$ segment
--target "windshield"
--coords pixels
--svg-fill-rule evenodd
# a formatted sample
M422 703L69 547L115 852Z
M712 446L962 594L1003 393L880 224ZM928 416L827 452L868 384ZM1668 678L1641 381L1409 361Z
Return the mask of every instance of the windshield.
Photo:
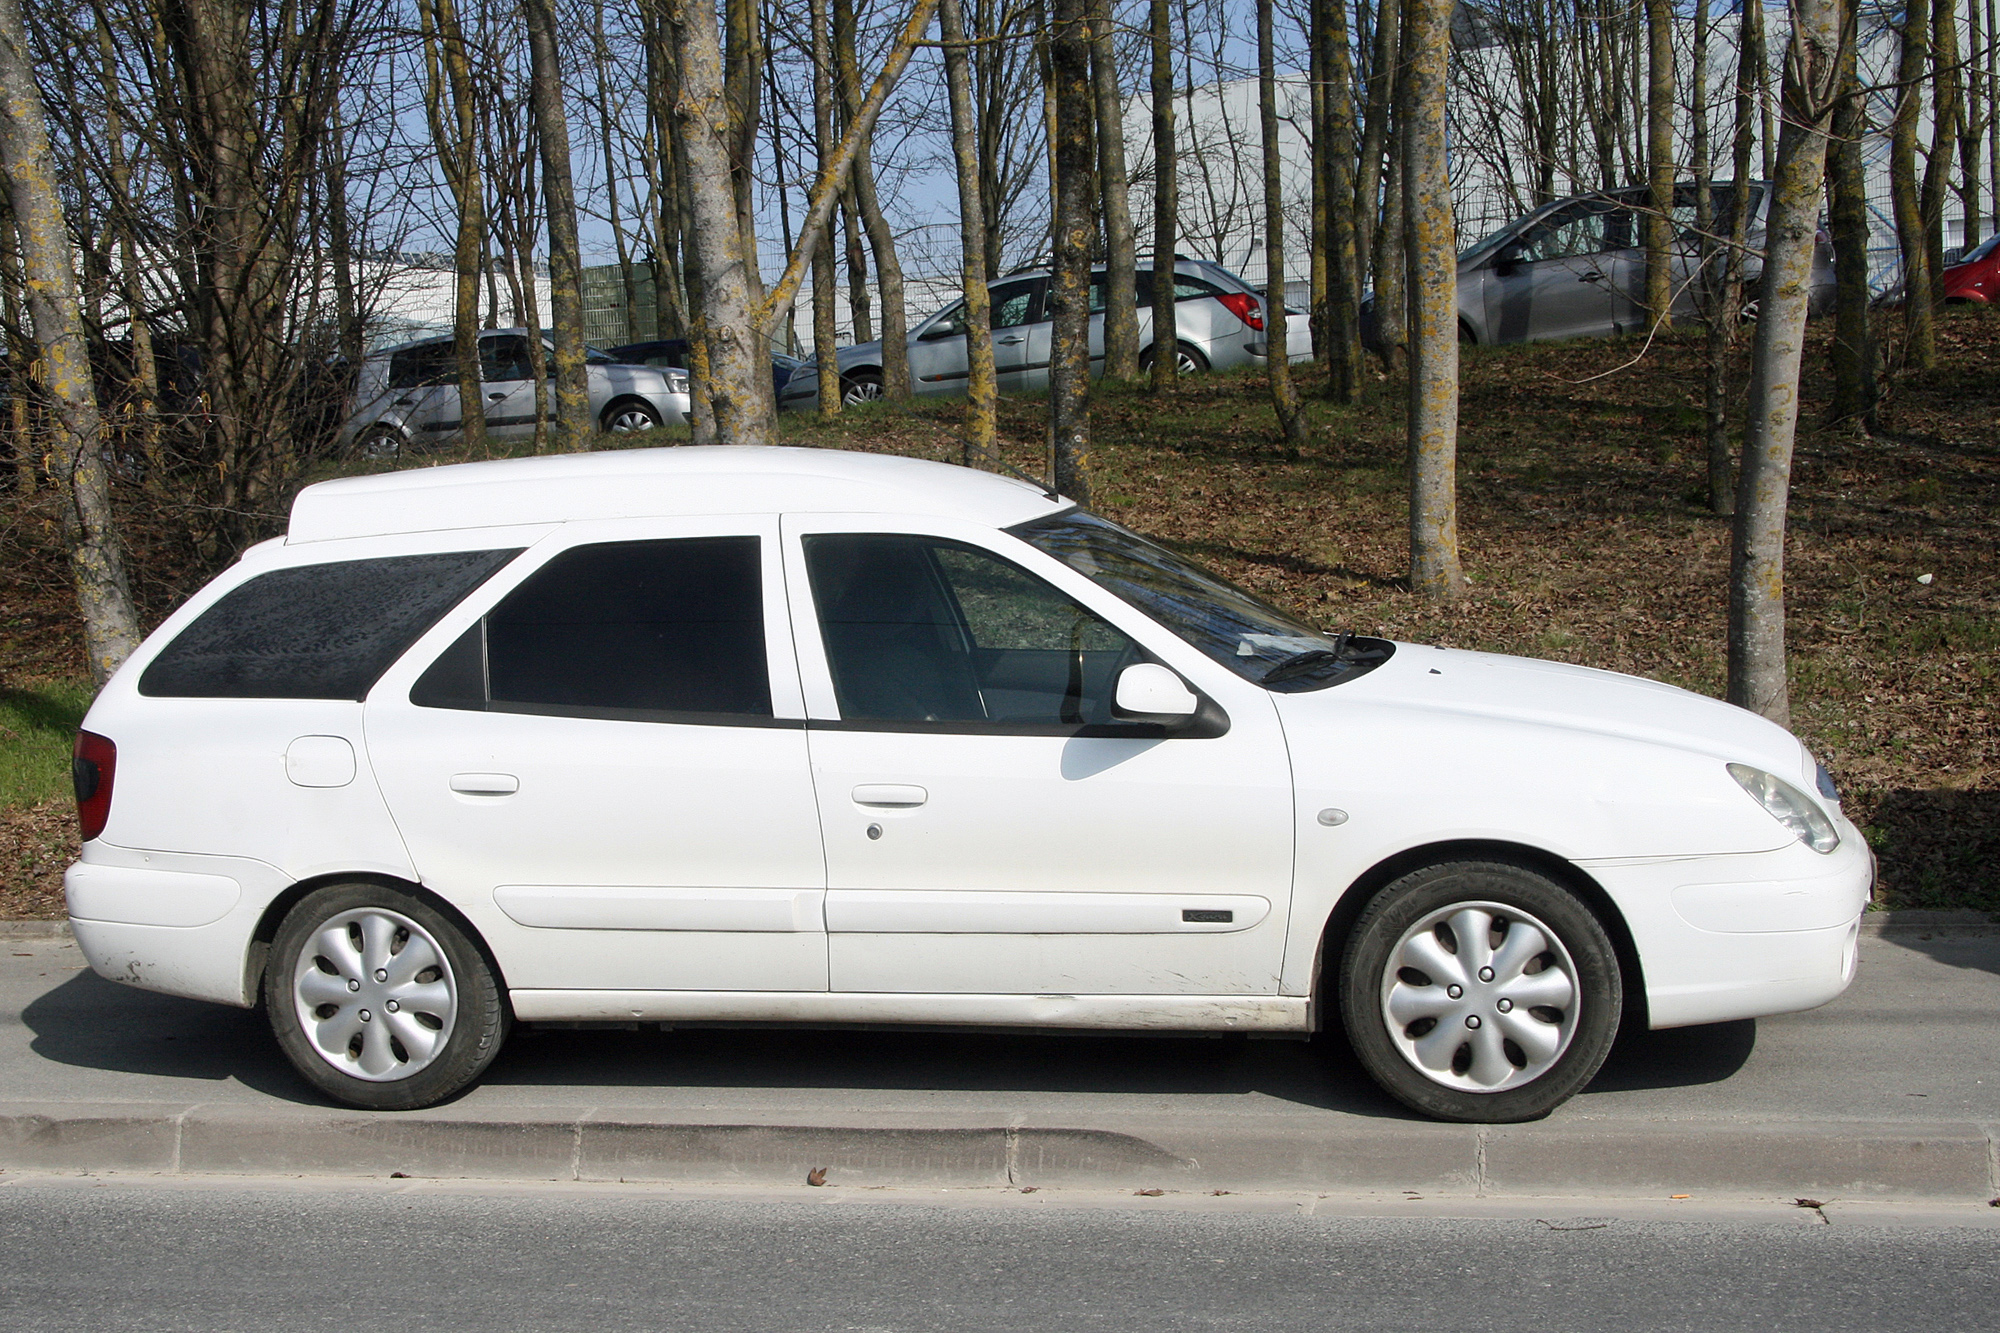
M1114 523L1077 509L1014 526L1010 531L1128 602L1211 658L1245 678L1283 692L1317 689L1359 675L1386 659L1393 649L1386 641L1330 635L1314 629L1162 547Z
M1996 232L1964 255L1958 262L1963 263L1968 263L1984 259L1994 251L1996 246L2000 246L2000 232Z

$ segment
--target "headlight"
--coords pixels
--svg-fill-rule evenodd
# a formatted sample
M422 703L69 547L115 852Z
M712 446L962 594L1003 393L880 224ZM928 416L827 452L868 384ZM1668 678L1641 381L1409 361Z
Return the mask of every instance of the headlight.
M690 392L689 374L684 370L672 368L662 369L667 391L671 393L684 394Z
M1839 844L1839 835L1823 812L1803 793L1769 773L1736 763L1730 763L1726 766L1733 779L1775 819L1793 832L1798 839L1818 853L1831 853Z

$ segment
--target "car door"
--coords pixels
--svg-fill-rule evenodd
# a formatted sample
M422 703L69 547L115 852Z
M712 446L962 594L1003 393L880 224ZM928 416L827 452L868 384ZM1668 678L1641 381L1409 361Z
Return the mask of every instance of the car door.
M436 340L398 351L391 356L388 410L397 416L412 441L419 444L435 443L461 430L456 364L450 340Z
M1292 863L1290 767L1269 696L1202 659L1130 608L1018 541L967 525L786 517L788 577L809 705L808 737L826 847L830 989L862 993L1275 995L1279 984ZM1224 711L1180 733L1112 717L1108 696L1118 669L1148 659L1168 662Z
M541 561L539 547L483 589L480 603L454 611L369 696L366 712L369 751L387 799L422 879L474 920L514 988L775 991L824 990L823 863L793 652L785 617L774 518L582 524Z
M531 438L535 432L536 400L529 340L525 335L510 333L488 333L480 337L482 393L486 429L490 437L497 439Z
M1496 253L1486 291L1486 320L1492 342L1513 342L1607 335L1616 330L1614 273L1607 272L1607 255L1629 243L1630 213L1605 200L1585 198L1537 223L1520 241L1502 246ZM1622 218L1624 238L1614 234Z
M1044 317L1047 278L1030 278L996 284L991 289L992 340L998 387L1001 393L1026 392L1047 387L1050 357L1049 326Z

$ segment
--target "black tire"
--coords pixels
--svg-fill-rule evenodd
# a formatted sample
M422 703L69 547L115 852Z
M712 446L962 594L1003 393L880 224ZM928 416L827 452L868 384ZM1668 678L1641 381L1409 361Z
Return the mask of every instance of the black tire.
M1177 374L1184 375L1204 373L1210 369L1209 363L1199 350L1184 342L1176 342ZM1150 374L1154 356L1154 346L1149 346L1141 352L1139 363L1142 374Z
M1406 1106L1437 1119L1475 1123L1510 1123L1542 1118L1594 1077L1619 1032L1623 988L1615 950L1598 916L1574 894L1533 869L1502 861L1463 861L1434 865L1410 873L1383 888L1361 913L1348 937L1339 977L1342 1020L1355 1054L1382 1088ZM1466 951L1450 927L1454 919L1465 925L1486 922L1488 939L1469 948L1500 966L1457 972Z
M494 970L479 947L448 916L414 894L377 884L351 883L317 889L294 906L281 923L267 960L263 989L266 1010L280 1047L307 1082L335 1101L366 1109L405 1110L433 1105L466 1089L485 1071L505 1041L511 1018ZM394 971L399 960L412 969L406 977Z
M628 434L657 429L664 424L663 417L653 405L642 399L628 397L615 400L606 407L600 420L601 431L610 434Z
M843 407L854 406L879 401L884 397L883 380L878 372L870 370L859 370L844 376L840 380L841 402Z
M356 455L363 459L378 461L391 461L400 457L406 443L402 433L389 426L377 426L369 429L360 436L355 446Z

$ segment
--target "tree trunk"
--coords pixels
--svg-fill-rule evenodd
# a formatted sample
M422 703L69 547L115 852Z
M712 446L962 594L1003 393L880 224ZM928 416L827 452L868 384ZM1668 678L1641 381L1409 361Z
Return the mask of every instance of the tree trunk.
M852 193L869 240L881 301L881 341L884 397L896 401L907 401L913 394L908 366L907 323L904 276L893 235L879 205L870 154L871 135L863 138L851 170ZM859 115L861 96L854 0L833 0L833 50L836 82L845 123L851 124Z
M755 220L755 154L761 115L764 46L758 0L725 0L726 41L722 91L728 108L727 142L746 287L753 304L764 296Z
M1961 106L1965 109L1958 138L1961 160L1960 176L1957 188L1964 217L1963 247L1969 252L1983 236L1981 165L1988 122L1992 114L1991 91L1983 79L1986 37L1980 0L1967 0L1968 40Z
M1136 290L1136 237L1129 202L1123 123L1123 101L1120 90L1109 0L1089 0L1092 32L1092 73L1095 99L1099 181L1104 224L1106 271L1104 322L1104 376L1118 380L1133 380L1139 376L1139 339Z
M1400 0L1376 0L1373 38L1366 82L1366 102L1355 186L1356 245L1358 262L1368 265L1368 271L1358 276L1357 288L1366 287L1371 275L1375 278L1378 320L1387 298L1382 284L1390 276L1382 261L1391 256L1400 275L1400 241L1387 250L1377 242L1393 211L1400 218L1398 162L1401 156L1388 141L1394 112L1401 37ZM1397 178L1384 188L1385 150L1388 154L1388 172ZM1400 276L1394 278L1400 294Z
M823 420L838 416L842 406L842 392L837 360L837 259L830 229L816 249L813 268L813 327L819 415ZM820 176L825 176L833 155L832 57L827 0L809 0L816 165Z
M1729 632L1729 700L1785 727L1791 722L1785 646L1784 551L1790 474L1798 417L1799 377L1830 119L1839 93L1840 0L1795 0L1783 92L1783 128L1766 231L1766 253L1752 362L1744 454L1732 544Z
M593 56L597 79L598 125L603 157L608 222L614 245L623 298L625 341L636 342L641 338L634 267L621 215L619 184L615 147L615 125L612 88L610 52L604 25L604 0L592 0Z
M1890 151L1891 190L1903 275L1905 330L1905 360L1913 367L1927 369L1936 363L1933 280L1916 165L1918 124L1928 56L1928 5L1922 0L1908 0L1902 29L1896 106L1892 129Z
M1053 271L1050 286L1053 318L1049 413L1054 488L1079 504L1090 503L1089 426L1089 319L1092 155L1090 130L1094 111L1089 75L1090 42L1084 0L1054 0L1050 50L1056 121L1054 151Z
M556 453L586 450L593 431L585 357L580 252L569 139L556 37L553 0L523 0L532 64L531 100L539 142L547 216L554 344L556 412L551 447ZM530 355L540 354L539 330L529 331Z
M1833 418L1855 422L1865 434L1876 430L1876 362L1869 317L1868 209L1862 139L1867 127L1866 94L1859 83L1856 37L1857 18L1855 5L1847 4L1843 18L1844 39L1840 59L1840 102L1833 115L1833 138L1827 160L1830 229L1834 247L1836 279L1836 313L1831 359L1834 381Z
M458 213L454 253L454 351L460 410L460 427L468 453L484 454L485 441L481 371L478 347L480 283L484 257L485 195L474 88L468 51L453 0L432 0L419 8L426 36L427 110L441 165Z
M1352 97L1353 69L1346 19L1346 0L1313 0L1314 50L1318 66L1319 113L1315 119L1315 181L1324 181L1320 193L1325 217L1315 220L1325 257L1325 306L1315 311L1314 345L1328 371L1326 396L1337 403L1358 403L1361 389L1358 325L1359 282L1355 196L1355 121Z
M1405 199L1410 308L1412 317L1408 441L1410 488L1411 589L1432 600L1453 599L1463 592L1456 525L1455 460L1458 405L1458 343L1456 303L1455 227L1447 161L1446 105L1452 0L1404 0L1406 61L1399 130L1404 146L1403 194Z
M1151 284L1153 362L1150 370L1153 393L1160 398L1173 392L1178 376L1175 256L1177 250L1178 169L1176 148L1170 0L1151 0L1149 11L1150 59L1150 93L1155 179Z
M1727 245L1722 254L1717 324L1709 330L1710 357L1715 366L1715 394L1721 395L1721 365L1732 343L1743 302L1743 254L1747 241L1751 203L1748 185L1758 123L1760 88L1756 78L1764 63L1757 30L1747 25L1740 32L1733 114L1732 173L1737 186L1732 193ZM1719 404L1709 412L1707 466L1710 509L1721 517L1735 514L1735 465L1725 412Z
M1691 55L1691 152L1694 168L1698 262L1697 298L1704 323L1704 424L1706 449L1712 470L1719 451L1725 473L1728 463L1726 376L1731 332L1737 313L1722 304L1726 284L1720 271L1729 261L1717 241L1711 159L1707 69L1711 29L1709 0L1696 0L1693 15L1693 47ZM1710 477L1711 495L1718 489L1715 477Z
M690 338L701 350L689 359L707 363L690 369L702 374L707 386L718 444L763 445L775 441L775 417L769 366L750 283L733 175L732 120L724 89L723 64L714 8L708 0L665 0L669 19L675 31L681 66L679 117L690 213L691 270L698 274Z
M1932 82L1935 90L1932 140L1922 184L1922 204L1929 269L1935 283L1945 266L1943 208L1956 155L1959 130L1963 115L1963 79L1959 58L1955 0L1934 0L1932 23Z
M101 686L139 644L140 634L126 574L123 547L111 512L101 430L73 265L73 253L18 0L0 0L0 172L4 172L25 276L26 301L43 367L42 379L50 401L50 472L61 489L65 537L83 625L86 655L94 682Z
M962 274L969 373L967 423L963 460L966 465L992 468L999 463L997 436L997 372L992 348L990 294L986 268L987 226L982 207L966 33L960 0L941 0L939 14L952 122L953 145L959 191Z
M1375 276L1374 299L1377 351L1385 374L1401 374L1407 363L1409 332L1409 296L1405 263L1405 121L1400 108L1389 129L1387 171L1382 195L1380 220L1375 229L1371 267ZM1402 0L1406 7L1413 0Z
M1673 158L1673 124L1675 105L1673 34L1675 16L1671 0L1645 0L1648 41L1647 120L1647 158L1649 205L1643 217L1645 257L1645 303L1654 328L1671 327L1673 291L1672 255L1673 241L1672 210L1676 168Z
M1307 429L1289 362L1285 285L1285 221L1281 186L1283 162L1279 142L1273 26L1273 0L1257 0L1260 135L1262 140L1263 189L1266 272L1264 306L1268 374L1275 413L1284 438L1295 450L1305 445Z

